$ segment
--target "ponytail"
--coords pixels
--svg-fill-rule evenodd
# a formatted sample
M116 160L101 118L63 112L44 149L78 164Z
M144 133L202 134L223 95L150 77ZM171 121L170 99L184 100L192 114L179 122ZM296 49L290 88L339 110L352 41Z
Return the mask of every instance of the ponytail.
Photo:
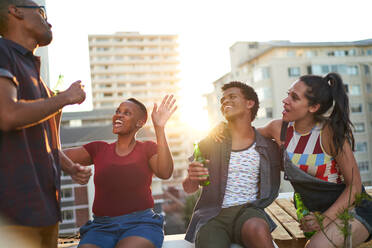
M351 146L352 150L354 150L355 143L351 128L353 125L350 120L349 115L350 115L349 102L342 79L337 73L328 73L324 78L329 85L330 85L332 97L334 102L334 107L329 118L329 124L333 132L333 141L335 150L335 154L338 154L342 149L344 142L347 141Z
M313 75L309 75L301 76L299 80L305 83L309 87L305 94L310 106L317 104L321 107L314 113L314 117L317 122L324 122L329 125L333 133L332 138L334 146L334 151L331 152L335 155L342 151L343 144L346 140L351 146L353 151L355 143L351 127L353 126L349 117L350 112L349 107L349 102L342 79L337 73L329 73L324 77ZM332 109L331 114L327 117L325 114Z

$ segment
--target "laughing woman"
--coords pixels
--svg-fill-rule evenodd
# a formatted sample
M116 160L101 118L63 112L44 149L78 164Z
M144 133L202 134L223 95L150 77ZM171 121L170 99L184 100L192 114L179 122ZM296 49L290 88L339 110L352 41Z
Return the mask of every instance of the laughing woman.
M325 228L326 237L322 232L318 232L311 238L305 247L334 247L328 238L338 247L344 243L343 236L337 225L343 225L337 217L340 212L349 206L349 196L351 196L351 204L355 199L355 195L364 192L358 167L353 154L354 141L349 114L349 101L341 77L335 73L330 73L324 77L312 75L301 76L290 88L287 97L283 100L284 106L283 116L281 120L275 120L259 130L264 136L274 138L283 149L285 178L290 181L296 192L300 193L304 203L312 213L304 218L301 227L304 232L319 231L320 227L313 212L321 212L325 217L322 224ZM372 202L365 200L361 204L353 208L352 213L355 218L351 221L352 227L352 244L354 248L371 237L372 229Z
M71 160L86 166L94 164L95 173L94 174L95 194L93 206L94 219L80 228L81 239L79 248L129 248L133 247L140 248L161 248L163 241L163 217L153 212L154 201L151 192L151 184L153 174L162 179L168 179L173 173L173 162L164 131L165 125L176 109L174 97L165 96L159 107L155 104L151 116L155 131L157 143L150 141L141 142L136 140L135 136L139 129L147 122L147 112L145 106L136 99L131 98L121 103L112 118L113 128L113 133L117 135L117 141L111 144L101 141L95 141L78 148L69 149L64 151Z

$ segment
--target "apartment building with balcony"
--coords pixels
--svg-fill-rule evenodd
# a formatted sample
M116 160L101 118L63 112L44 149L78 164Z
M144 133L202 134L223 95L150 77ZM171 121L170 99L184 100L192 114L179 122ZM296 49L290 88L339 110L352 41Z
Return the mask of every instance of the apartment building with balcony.
M351 119L355 127L354 132L356 144L354 153L359 167L363 183L367 185L372 185L372 78L371 74L372 66L372 39L358 41L346 42L299 42L281 41L259 42L237 42L230 48L231 64L231 70L213 83L214 91L206 96L210 118L213 124L223 119L215 104L221 96L220 88L224 84L236 80L247 83L255 89L260 99L260 107L257 118L254 122L255 126L261 126L274 118L281 118L283 107L282 100L286 97L286 93L291 84L301 75L308 74L324 75L329 72L337 72L342 76L349 96L350 102Z

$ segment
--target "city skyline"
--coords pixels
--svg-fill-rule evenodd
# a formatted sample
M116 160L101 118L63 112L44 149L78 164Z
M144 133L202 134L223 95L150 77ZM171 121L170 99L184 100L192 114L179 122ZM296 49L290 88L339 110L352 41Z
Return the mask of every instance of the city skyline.
M372 3L358 0L351 5L348 1L313 1L310 6L307 2L297 1L237 1L230 2L224 1L218 2L208 1L198 2L194 1L182 2L164 0L160 1L150 1L142 0L129 2L106 1L103 5L101 1L82 1L74 2L74 6L58 1L46 1L48 18L53 26L54 40L49 47L50 75L51 86L56 82L59 74L65 74L66 87L75 80L80 79L85 82L88 95L87 102L81 106L65 109L69 111L90 110L91 102L88 37L89 34L106 34L118 32L135 31L146 34L174 34L179 36L181 98L178 102L180 106L179 111L183 113L183 120L193 120L194 126L198 127L198 122L206 122L202 106L203 102L202 95L213 90L212 83L230 70L230 60L229 49L235 42L253 40L257 41L280 40L303 41L346 41L368 39L370 35L368 24L368 10L372 8Z

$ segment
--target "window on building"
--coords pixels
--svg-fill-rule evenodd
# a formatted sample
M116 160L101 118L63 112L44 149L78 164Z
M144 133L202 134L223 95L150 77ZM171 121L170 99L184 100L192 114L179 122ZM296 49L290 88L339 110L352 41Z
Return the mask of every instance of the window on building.
M74 211L72 210L62 210L61 216L62 214L62 220L65 222L73 222L74 220Z
M356 142L355 149L356 152L367 152L367 142Z
M351 106L351 112L354 113L362 113L362 104L360 103L352 103Z
M358 66L354 66L356 65L352 66L348 66L347 69L346 74L351 75L358 75Z
M253 77L254 82L260 81L261 80L270 78L270 68L268 67L260 67L262 68L258 68L254 70Z
M365 74L370 74L370 70L369 65L363 65Z
M369 102L368 105L368 111L371 112L372 112L372 102Z
M335 56L335 52L334 51L330 51L326 54L329 56Z
M99 84L99 88L111 88L112 86L112 84Z
M357 51L354 49L350 49L348 52L347 50L348 54L346 55L351 56L356 56Z
M267 79L270 78L270 68L269 67L266 67L262 68L262 73L263 79Z
M97 60L102 61L106 61L110 60L110 56L99 56L98 55Z
M350 92L349 90L350 95L355 96L360 96L361 94L361 89L360 85L350 85Z
M72 199L73 199L73 189L71 188L63 188L65 189L61 189L61 197L63 200Z
M326 74L330 72L330 69L328 65L312 65L310 71L308 68L309 74L319 75L323 75Z
M69 123L69 127L81 127L82 125L82 120L80 119L76 119L74 120L70 120Z
M101 105L103 107L114 107L114 102L109 101L111 102L102 102Z
M335 51L334 52L334 56L346 56L347 55L347 51L341 50L337 50Z
M358 166L359 170L361 173L369 171L369 161L360 161L359 163L358 161Z
M372 87L371 83L366 83L366 91L369 95L370 94L372 93Z
M258 47L258 43L249 43L248 46L249 49L257 49Z
M266 118L273 118L273 109L270 107L266 108L265 107L266 114Z
M372 56L372 49L368 49L366 52L367 57L368 56Z
M263 87L265 88L260 88L256 90L258 97L260 101L266 100L272 98L272 93L271 88L267 87Z
M317 56L317 51L313 51L311 49L310 51L306 51L306 57L310 58L313 57Z
M106 97L112 97L113 95L113 93L104 93L103 96Z
M109 40L110 39L102 38L96 38L96 42L108 42Z
M273 118L273 111L271 107L267 107L265 108L260 108L257 113L257 118Z
M289 67L288 70L288 75L291 77L296 77L300 76L300 67Z
M109 48L107 47L97 47L96 50L99 51L109 51Z
M354 125L355 131L356 133L360 133L365 132L365 124L363 123L355 123Z
M117 60L124 60L124 56L118 56L118 55L114 57L116 61Z
M287 52L287 56L290 57L295 57L296 56L296 52L293 50L288 50Z

